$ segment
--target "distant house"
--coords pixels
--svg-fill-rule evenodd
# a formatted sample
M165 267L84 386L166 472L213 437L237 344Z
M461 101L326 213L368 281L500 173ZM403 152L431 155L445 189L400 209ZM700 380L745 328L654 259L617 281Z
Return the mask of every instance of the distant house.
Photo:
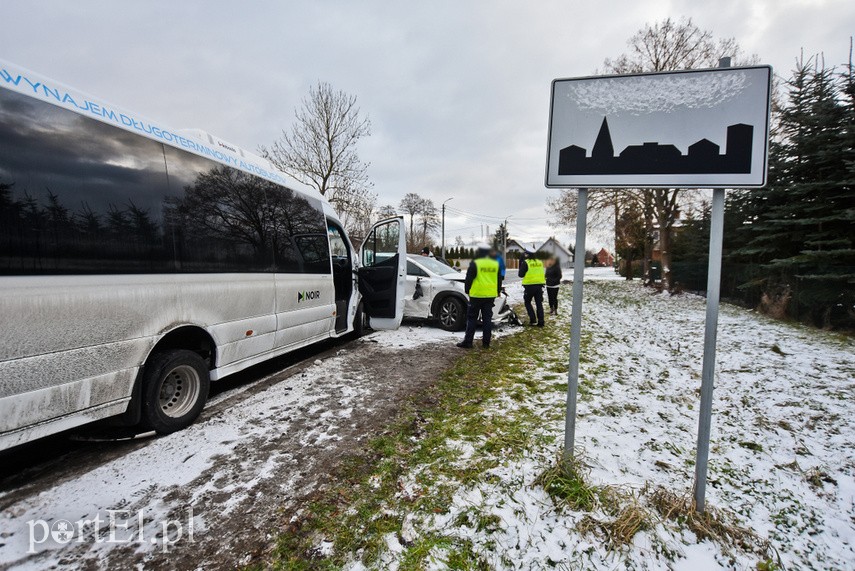
M510 258L510 254L514 254L518 255L526 250L526 246L513 239L509 239L506 244L506 251Z
M614 265L614 257L609 251L603 248L598 252L596 253L597 265L600 266L610 267Z
M561 267L568 268L572 267L574 260L574 254L553 237L551 237L538 247L536 249L537 252L546 252L557 258Z
M523 256L524 252L528 249L532 249L530 245L513 239L508 239L505 249L506 253L506 257L505 262L508 269L515 269L519 267L519 261Z

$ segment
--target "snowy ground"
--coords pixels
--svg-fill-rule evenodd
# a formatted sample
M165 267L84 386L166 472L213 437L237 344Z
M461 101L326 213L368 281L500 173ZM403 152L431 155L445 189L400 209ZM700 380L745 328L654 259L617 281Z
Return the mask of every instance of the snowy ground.
M717 371L707 505L732 513L736 524L753 531L772 547L763 554L699 538L677 522L654 517L628 546L608 550L603 536L579 530L588 513L559 508L534 479L554 462L563 438L564 391L555 364L565 359L569 327L569 287L562 288L561 315L547 325L562 341L533 359L520 357L519 363L536 364L519 376L520 383L539 384L539 389L499 396L487 405L482 416L509 419L522 412L543 420L526 441L535 443L525 451L490 452L486 435L467 435L447 444L460 472L491 455L494 465L472 484L455 483L436 465L412 466L404 482L430 482L419 493L435 493L429 486L456 488L450 510L439 513L401 511L404 523L400 534L390 534L379 567L393 569L422 546L417 538L436 537L428 559L432 568L454 567L448 545L465 545L465 551L495 569L756 569L759 562L769 569L855 569L855 339L777 321L738 307L722 305L719 325ZM610 270L591 270L585 284L580 400L578 410L577 453L589 470L587 477L593 485L610 485L644 505L644 491L659 487L688 497L693 480L705 299L692 295L668 296L616 279Z
M453 359L457 349L449 350L463 336L411 321L398 332L375 332L354 342L305 351L298 359L288 358L255 368L211 399L201 418L188 429L166 437L119 442L78 443L62 436L3 454L0 482L0 569L91 568L232 568L258 558L270 546L282 512L322 485L342 456L383 428L407 395L435 379ZM53 532L65 520L73 533L69 542L47 538L38 520L44 520ZM107 530L111 509L118 526L112 539ZM177 522L169 528L169 541L164 541L163 522ZM100 532L94 532L96 515L100 520ZM192 516L193 538L189 535Z
M460 354L451 348L461 335L409 322L399 332L376 333L350 344L323 348L308 357L258 371L214 397L200 420L187 430L164 438L80 445L54 438L34 460L22 452L0 455L0 569L83 568L230 568L265 558L285 524L281 513L296 509L311 491L322 488L342 457L382 430L411 393L430 385ZM740 524L767 538L787 569L855 569L855 421L851 404L855 391L855 342L850 338L774 321L744 309L722 305L708 500L711 506L732 511ZM492 447L500 434L462 432L444 443L456 459L436 485L452 490L449 510L400 511L404 526L389 536L377 567L395 569L427 538L459 538L472 556L497 569L754 569L763 556L698 538L675 522L657 520L634 536L631 546L608 550L602 537L578 528L590 514L558 507L534 479L554 462L562 437L570 288L562 288L561 312L535 340L539 355L513 355L512 390L483 403L483 417L493 424L526 428L509 447ZM586 273L577 446L592 485L612 485L639 498L646 484L688 495L692 483L705 300L691 295L668 297L619 280L606 268ZM68 544L48 539L28 554L29 520L70 521L108 517L108 509L144 514L142 542L136 539L141 528L132 517L116 543L88 529ZM394 484L405 504L431 496L427 475L438 466L409 465L410 474ZM159 524L164 518L182 522L185 535L165 552ZM430 568L455 567L442 547L430 550ZM193 508L194 539L187 540L188 509ZM521 285L506 285L513 300L521 299ZM451 472L471 474L466 483L448 479ZM333 540L318 543L320 554L333 550ZM471 359L489 358L476 350Z

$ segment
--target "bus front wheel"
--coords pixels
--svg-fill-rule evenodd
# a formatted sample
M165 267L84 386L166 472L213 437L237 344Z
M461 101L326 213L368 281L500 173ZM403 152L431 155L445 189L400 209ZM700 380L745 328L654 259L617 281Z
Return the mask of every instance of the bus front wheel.
M170 350L154 354L146 365L143 376L142 407L141 406L142 423L145 427L160 434L169 434L187 427L197 418L204 406L209 392L210 378L207 363L196 353L186 350Z

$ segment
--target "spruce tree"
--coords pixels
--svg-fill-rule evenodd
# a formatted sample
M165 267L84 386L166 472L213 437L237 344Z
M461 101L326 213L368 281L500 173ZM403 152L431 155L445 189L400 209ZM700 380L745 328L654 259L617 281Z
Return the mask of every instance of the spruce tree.
M853 193L852 98L846 99L846 89L851 90L851 65L844 77L814 60L800 62L788 83L788 102L779 113L779 138L771 147L769 188L740 204L751 224L743 227L747 243L735 252L736 257L760 263L760 277L744 285L760 284L767 297L789 300L790 314L822 326L851 326L855 321L853 292L855 281L855 245L852 224L855 219L855 197Z
M696 291L705 290L707 283L709 256L709 246L711 219L711 206L705 201L697 212L690 211L683 222L679 232L675 233L672 247L674 264L674 281L684 288Z

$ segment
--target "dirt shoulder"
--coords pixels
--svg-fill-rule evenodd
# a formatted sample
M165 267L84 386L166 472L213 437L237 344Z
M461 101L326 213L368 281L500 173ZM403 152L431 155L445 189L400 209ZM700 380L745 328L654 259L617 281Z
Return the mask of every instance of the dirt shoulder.
M302 362L288 364L286 369L236 386L213 398L200 420L186 430L168 437L59 451L63 442L48 444L57 448L56 458L30 458L34 452L22 451L22 470L5 474L0 500L3 534L0 538L0 568L72 568L230 569L262 559L273 547L277 530L283 529L302 501L327 483L345 457L351 457L367 441L386 430L403 404L417 394L430 394L431 386L459 355L449 338L400 347L374 335L348 344L329 348ZM27 521L44 518L51 525L60 520L90 521L98 514L106 522L109 510L121 510L120 518L129 528L117 531L119 542L111 542L103 523L99 534L85 524L66 545L47 539L30 554ZM179 538L176 525L162 532L163 521L177 521L182 527ZM193 538L189 541L192 512Z

